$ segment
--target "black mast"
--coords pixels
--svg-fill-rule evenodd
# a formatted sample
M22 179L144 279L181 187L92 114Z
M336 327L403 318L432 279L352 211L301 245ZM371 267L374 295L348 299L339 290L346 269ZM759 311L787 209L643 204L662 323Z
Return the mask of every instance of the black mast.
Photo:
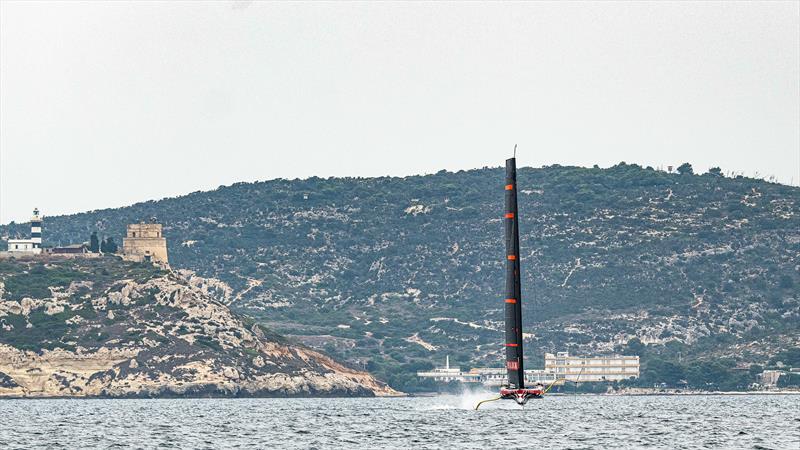
M524 389L524 381L521 301L518 213L517 198L516 167L515 158L506 160L505 211L506 269L506 294L505 298L506 364L510 388Z

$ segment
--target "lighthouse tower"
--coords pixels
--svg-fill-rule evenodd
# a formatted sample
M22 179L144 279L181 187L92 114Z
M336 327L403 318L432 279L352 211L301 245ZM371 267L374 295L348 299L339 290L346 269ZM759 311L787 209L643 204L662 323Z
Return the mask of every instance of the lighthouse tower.
M31 220L31 241L34 249L42 249L42 219L39 212L38 208L35 208Z
M16 252L38 254L42 253L42 219L37 208L35 208L31 220L31 234L30 239L8 239L8 252Z

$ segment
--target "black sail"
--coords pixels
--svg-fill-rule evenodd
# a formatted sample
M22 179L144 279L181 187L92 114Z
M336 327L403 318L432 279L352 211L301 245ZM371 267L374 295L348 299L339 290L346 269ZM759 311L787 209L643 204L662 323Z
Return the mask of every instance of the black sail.
M506 160L505 207L505 211L506 271L505 321L506 367L508 372L509 388L524 389L523 349L522 332L519 239L517 195L516 168L515 158Z

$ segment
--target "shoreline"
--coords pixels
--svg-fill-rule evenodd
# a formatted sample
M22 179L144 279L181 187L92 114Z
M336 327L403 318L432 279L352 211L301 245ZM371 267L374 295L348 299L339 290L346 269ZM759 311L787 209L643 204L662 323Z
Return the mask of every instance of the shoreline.
M784 391L687 391L665 392L623 392L601 393L560 393L556 392L546 394L546 396L560 397L579 396L600 396L605 397L638 396L730 396L761 395L765 396L774 395L800 395L800 390L788 390ZM415 393L406 395L409 397L418 397L457 396L466 393L478 393L482 391L466 391L462 393Z
M468 393L479 393L480 391L451 393L427 392L390 396L352 396L330 395L271 396L267 395L261 396L214 395L210 396L179 396L175 395L153 396L0 396L0 402L7 400L84 400L88 401L101 400L186 400L206 399L210 400L229 399L272 399L277 400L300 399L329 399L333 398L344 399L370 398L374 399L393 398L430 398L442 396L458 396ZM800 395L800 390L788 390L784 391L693 391L667 392L631 392L609 393L551 393L546 396L560 397L581 396L616 397L628 396L633 397L656 396L747 396Z
M724 396L728 395L732 396L751 395L800 395L800 391L721 391L717 392L711 391L689 391L685 392L662 392L640 393L603 393L599 394L593 393L578 393L574 394L558 393L548 394L550 395L559 396L582 395L613 396L685 396L689 395L704 396Z
M395 395L379 396L381 395L363 396L327 395L297 395L295 396L285 395L212 395L208 396L190 395L183 396L179 395L157 395L153 396L0 396L0 402L7 400L77 400L81 401L108 400L186 400L206 399L210 400L231 399L273 399L277 400L300 399L369 399L392 398L400 398L407 397L407 395Z

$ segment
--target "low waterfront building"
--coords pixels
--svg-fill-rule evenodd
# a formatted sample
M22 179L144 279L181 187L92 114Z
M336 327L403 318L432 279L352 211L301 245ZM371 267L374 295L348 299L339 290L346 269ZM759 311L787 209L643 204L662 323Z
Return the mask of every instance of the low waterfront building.
M488 387L502 386L508 384L508 372L506 368L476 368L471 371L479 375L481 383ZM525 382L527 385L542 384L550 384L557 380L555 374L541 369L527 369L525 372Z
M439 367L429 371L423 371L417 372L417 376L421 378L431 378L438 382L458 382L470 384L482 384L488 387L494 387L504 385L508 383L508 378L507 369L503 368L474 368L467 371L463 371L457 366L450 366L448 356L444 367ZM545 370L537 369L529 369L525 371L525 379L527 384L549 384L557 380L554 373L550 373Z
M545 372L554 373L557 379L563 379L567 381L581 382L618 381L640 377L640 367L639 356L624 356L620 355L604 356L570 356L568 352L559 352L555 354L545 353Z
M525 369L525 381L527 385L541 384L548 385L555 382L559 384L566 382L608 382L625 380L639 377L639 356L595 356L591 357L571 356L566 352L559 352L555 354L545 353L545 369ZM480 383L488 387L502 386L508 383L507 368L474 368L465 372L456 366L451 367L447 356L445 366L426 371L417 372L417 376L421 378L432 378L436 381L445 382Z
M461 371L460 367L456 366L451 367L449 361L449 356L447 356L445 366L443 367L436 368L430 371L423 371L417 372L417 376L423 378L432 378L436 381L441 382L450 382L454 381L468 383L480 382L480 380L474 376L471 376L469 372L465 373Z

